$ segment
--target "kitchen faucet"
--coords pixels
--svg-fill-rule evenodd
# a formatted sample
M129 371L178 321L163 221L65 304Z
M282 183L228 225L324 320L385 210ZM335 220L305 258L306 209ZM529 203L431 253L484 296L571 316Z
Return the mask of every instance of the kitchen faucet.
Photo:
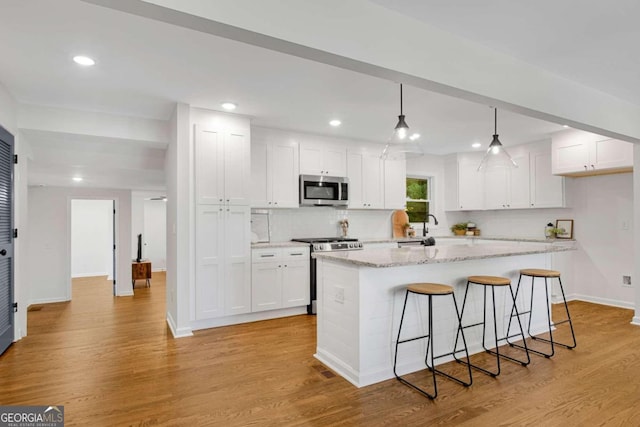
M427 237L426 236L428 232L428 228L426 226L426 221L427 220L423 221L423 237ZM428 214L426 218L428 219L428 217L433 217L434 221L434 225L438 225L438 221L436 217L432 214Z

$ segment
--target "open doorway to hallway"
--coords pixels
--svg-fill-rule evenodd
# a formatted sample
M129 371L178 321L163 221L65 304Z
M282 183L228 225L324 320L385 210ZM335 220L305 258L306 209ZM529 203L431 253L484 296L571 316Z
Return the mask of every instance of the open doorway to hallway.
M91 283L97 286L103 287L115 295L115 257L117 248L115 242L115 217L114 200L74 199L71 202L71 277L74 285L79 280L83 282L87 281L81 279L92 278ZM73 299L74 287L72 286L71 293Z

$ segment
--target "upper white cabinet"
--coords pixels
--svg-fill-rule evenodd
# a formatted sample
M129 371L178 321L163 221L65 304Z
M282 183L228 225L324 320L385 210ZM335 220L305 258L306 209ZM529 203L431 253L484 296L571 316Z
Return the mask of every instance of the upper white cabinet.
M384 207L383 178L383 163L377 152L355 151L349 150L347 156L347 176L349 179L349 208L354 209L381 209Z
M449 156L445 161L445 210L482 210L484 207L484 173L476 171L483 156L475 154L460 154Z
M598 135L576 130L568 130L554 134L552 142L552 173L558 175L583 176L631 171L633 166L633 145L627 142L606 138Z
M545 149L531 151L529 155L530 181L530 207L537 208L565 207L564 186L564 178L560 176L556 176L552 174L552 159L551 151L548 147Z
M525 208L529 207L530 190L529 182L530 178L529 163L529 159L527 155L515 155L511 156L519 167L514 167L490 169L484 172L484 182L485 194L484 209L510 209Z
M300 142L300 159L299 168L301 174L337 176L347 176L347 153L346 148L337 144L329 143L306 141Z
M480 153L451 155L445 161L445 210L486 210L564 207L564 178L551 174L551 150L549 142L541 142L507 148L519 167L499 168L487 168L483 171L477 171L482 155Z
M383 163L384 176L383 174L384 186L384 209L406 209L406 160L385 160Z
M296 208L299 204L299 195L298 146L297 142L289 140L270 140L254 138L251 144L251 206L258 208Z
M195 179L196 203L201 204L214 204L249 205L250 171L250 143L248 135L243 131L225 130L221 128L206 127L201 125L194 125Z

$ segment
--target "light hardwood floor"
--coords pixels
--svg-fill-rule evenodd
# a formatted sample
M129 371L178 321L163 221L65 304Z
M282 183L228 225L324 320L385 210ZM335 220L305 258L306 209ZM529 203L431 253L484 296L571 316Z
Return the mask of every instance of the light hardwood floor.
M575 350L558 349L552 360L534 356L528 368L504 361L502 374L496 379L474 372L474 386L465 388L439 377L439 397L433 402L394 380L359 389L334 374L313 358L315 338L315 316L302 316L199 331L193 337L173 340L165 324L164 274L153 273L152 288L144 288L140 281L133 297L112 298L110 284L103 277L73 281L73 302L34 306L29 313L29 335L0 356L0 404L64 405L68 426L128 426L182 425L186 426L305 425L311 426L364 425L422 426L427 425L482 426L506 425L511 426L636 426L640 425L640 328L629 324L633 311L579 302L570 303L579 345ZM459 369L459 365L449 364L450 369Z

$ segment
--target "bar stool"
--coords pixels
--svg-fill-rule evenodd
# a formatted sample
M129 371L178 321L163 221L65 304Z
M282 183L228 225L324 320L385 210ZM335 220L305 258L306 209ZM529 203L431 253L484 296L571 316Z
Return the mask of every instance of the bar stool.
M561 273L555 270L539 269L521 269L515 296L517 297L523 276L531 277L531 298L529 310L518 314L512 311L509 323L513 317L529 314L529 319L527 331L532 340L542 341L550 344L551 351L549 353L536 350L530 348L527 350L542 356L549 358L555 354L555 345L559 345L569 349L575 348L577 344L571 319L561 279ZM533 298L536 278L543 278L546 297L547 319L549 335L549 339L537 337L531 334L531 315L533 307ZM548 288L548 279L557 278L559 283L565 310L567 315L567 319L556 323L552 323L551 319L549 293ZM558 342L554 340L552 331L554 327L564 323L569 323L573 344L567 344ZM524 348L516 344L510 343L511 347Z
M466 387L472 385L471 367L468 368L469 379L468 383L462 380L435 368L434 360L445 356L454 355L455 351L437 356L434 355L433 322L433 309L432 298L435 296L442 296L451 295L454 304L458 326L456 336L456 345L458 340L458 337L461 333L464 348L456 352L464 351L468 359L468 352L465 338L461 325L461 318L454 295L454 291L451 286L432 283L414 283L407 286L400 324L395 349L394 363L393 368L394 374L399 381L411 387L431 399L435 399L438 393L436 379L436 373L440 374ZM405 343L426 338L428 339L425 357L425 364L432 373L434 394L430 393L408 381L397 373L396 369L399 344ZM426 335L400 340L401 334L407 302L409 294L424 295L428 296L428 334Z
M493 276L468 276L467 281L461 315L463 319L469 288L471 284L479 285L483 286L484 299L483 316L483 321L461 327L464 329L482 325L483 327L483 336L482 343L484 350L488 353L496 356L497 371L493 372L477 365L472 364L468 356L466 361L456 358L457 361L470 366L493 377L497 376L501 373L500 358L506 359L522 365L527 366L531 361L527 350L526 354L526 360L519 360L499 352L499 341L509 341L507 339L522 335L523 349L527 349L526 343L521 323L518 316L517 318L520 329L520 334L509 335L510 327L510 321L506 333L506 337L498 338L496 313L495 292L495 287L507 287L511 296L513 305L512 310L518 313L515 301L515 296L511 288L511 282L509 278ZM495 351L487 348L486 343L486 322L487 300L487 288L491 288L493 308L493 318L495 342Z

